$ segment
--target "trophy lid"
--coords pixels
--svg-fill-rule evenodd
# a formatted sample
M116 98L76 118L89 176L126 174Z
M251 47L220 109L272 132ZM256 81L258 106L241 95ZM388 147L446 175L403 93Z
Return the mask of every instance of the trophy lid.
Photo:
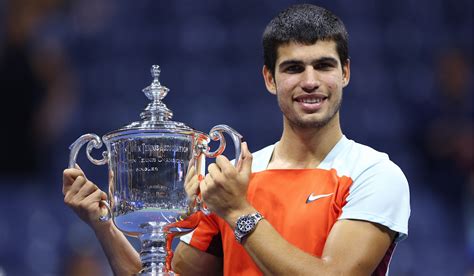
M172 119L173 113L161 100L168 94L169 90L167 87L160 85L159 78L161 71L159 65L153 65L151 68L151 73L153 80L151 84L142 90L148 99L151 101L145 109L140 113L141 120L133 122L117 130L108 133L103 137L107 140L114 137L119 136L137 133L179 133L190 134L196 132L195 130L187 126L183 123L170 120Z

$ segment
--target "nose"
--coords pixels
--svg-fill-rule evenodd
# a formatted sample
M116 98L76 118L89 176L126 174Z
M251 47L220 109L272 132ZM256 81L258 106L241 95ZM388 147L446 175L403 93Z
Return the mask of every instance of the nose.
M308 66L305 70L302 75L301 85L302 89L306 92L311 92L315 90L319 87L320 83L317 73L312 67L313 66Z

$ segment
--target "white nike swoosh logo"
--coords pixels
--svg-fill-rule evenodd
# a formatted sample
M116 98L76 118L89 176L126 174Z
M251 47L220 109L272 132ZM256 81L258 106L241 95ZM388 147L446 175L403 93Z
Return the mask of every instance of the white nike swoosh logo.
M309 203L321 198L328 197L334 194L334 193L327 194L315 195L312 193L311 193L308 198L306 202L307 203Z

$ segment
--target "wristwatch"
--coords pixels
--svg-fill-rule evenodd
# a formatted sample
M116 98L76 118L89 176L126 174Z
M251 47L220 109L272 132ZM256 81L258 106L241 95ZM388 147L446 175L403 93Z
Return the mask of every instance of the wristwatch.
M235 239L240 243L242 243L242 240L248 235L255 229L258 222L264 218L259 212L255 212L255 213L244 215L239 217L236 223L236 226L234 230Z

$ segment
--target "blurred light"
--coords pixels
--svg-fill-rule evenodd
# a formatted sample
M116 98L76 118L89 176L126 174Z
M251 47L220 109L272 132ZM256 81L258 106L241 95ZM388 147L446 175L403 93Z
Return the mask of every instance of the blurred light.
M52 244L40 239L32 240L26 250L25 262L34 273L35 271L35 275L42 275L54 273L57 268L59 263L58 252L57 248Z
M50 214L40 209L35 209L28 219L28 239L25 257L25 262L36 275L48 273L52 273L57 269L59 261L58 255L58 249L60 241L60 237L61 231L56 219ZM31 206L34 208L38 208L40 206Z
M201 53L207 51L213 51L218 49L222 49L227 41L228 36L226 31L220 23L207 17L188 20L182 23L183 24L180 32L180 47L185 51L192 53Z
M75 223L69 225L66 235L66 239L70 249L74 252L78 254L85 253L83 252L89 253L95 251L99 249L99 244L92 231L87 224L82 221L77 220Z
M60 242L60 228L56 218L52 215L42 210L35 210L29 218L28 225L28 229L29 239L34 241L38 241L45 242L54 247Z

